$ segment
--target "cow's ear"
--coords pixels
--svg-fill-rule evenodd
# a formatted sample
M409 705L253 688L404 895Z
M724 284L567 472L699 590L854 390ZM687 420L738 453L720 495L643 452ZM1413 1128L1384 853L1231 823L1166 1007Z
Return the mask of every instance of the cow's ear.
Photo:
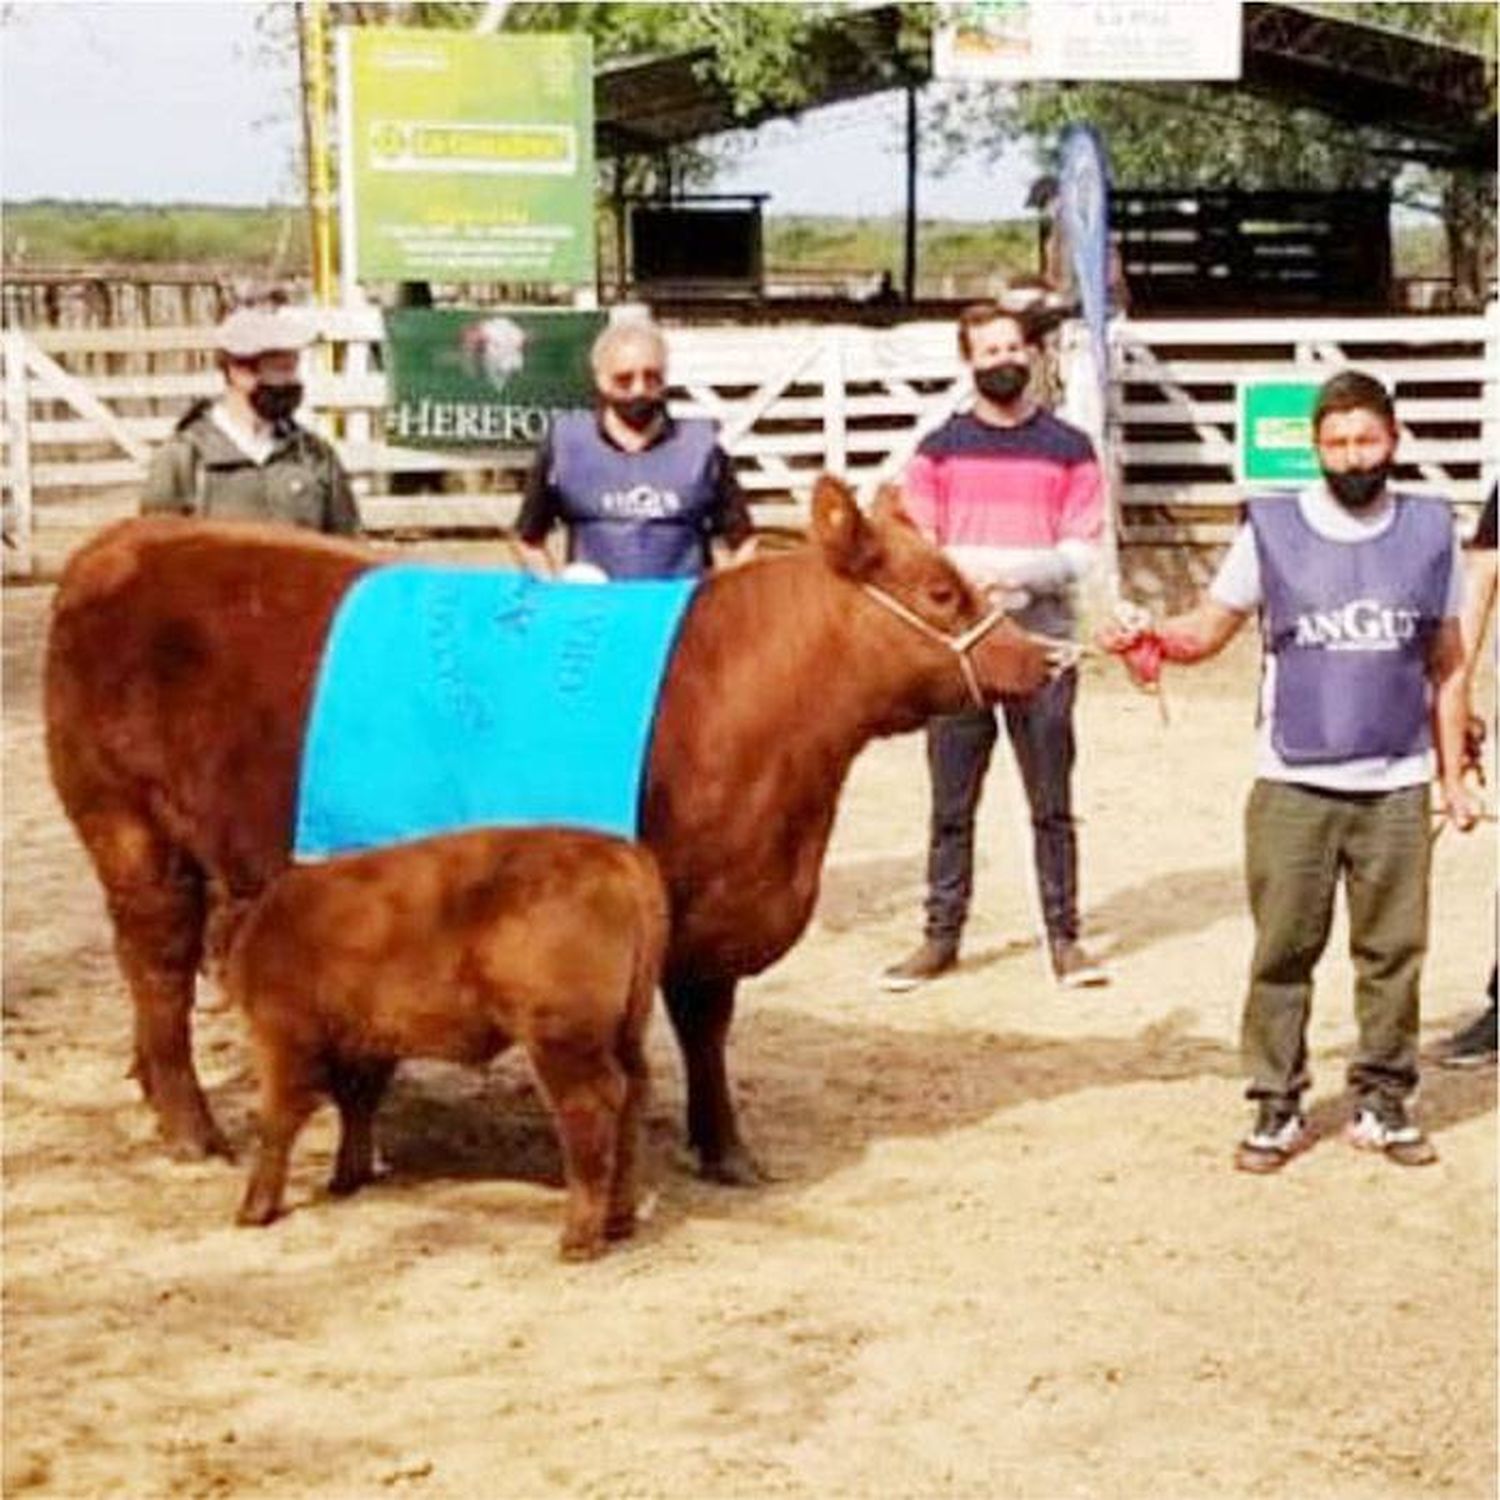
M826 474L819 477L814 489L812 507L814 537L829 565L834 571L852 579L864 579L874 572L882 557L882 547L877 533L860 509L850 488L832 476Z
M887 481L878 486L870 512L871 517L877 521L899 525L915 530L915 524L905 507L902 489L898 484Z

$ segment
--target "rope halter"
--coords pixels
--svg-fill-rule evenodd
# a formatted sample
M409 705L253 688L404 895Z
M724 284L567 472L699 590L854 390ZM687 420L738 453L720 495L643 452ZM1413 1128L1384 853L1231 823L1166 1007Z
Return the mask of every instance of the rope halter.
M976 622L959 633L951 635L930 623L893 596L872 584L864 583L859 586L871 599L928 638L946 647L957 656L960 672L974 705L979 708L988 708L971 655L973 648L1002 621L1008 618L1008 612L1001 606L994 606ZM1049 675L1053 677L1075 665L1085 650L1078 643L1021 632L1047 652Z

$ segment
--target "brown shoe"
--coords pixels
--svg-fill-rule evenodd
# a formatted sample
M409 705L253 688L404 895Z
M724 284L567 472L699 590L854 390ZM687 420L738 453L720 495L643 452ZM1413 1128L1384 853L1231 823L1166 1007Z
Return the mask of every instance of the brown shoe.
M1110 983L1109 976L1103 965L1075 940L1065 939L1052 942L1050 946L1053 972L1058 984L1065 988L1099 987Z
M957 965L957 942L929 937L903 959L887 968L881 974L879 984L884 991L895 993L909 991L951 970Z

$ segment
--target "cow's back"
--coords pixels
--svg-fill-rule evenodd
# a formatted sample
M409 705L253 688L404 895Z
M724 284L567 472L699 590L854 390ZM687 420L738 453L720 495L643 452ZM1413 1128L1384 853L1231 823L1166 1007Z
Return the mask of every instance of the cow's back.
M228 889L248 894L287 861L303 730L322 647L335 607L353 580L377 560L359 546L282 528L218 524L173 518L141 518L116 525L75 554L61 578L49 632L45 688L49 760L59 797L85 837L89 816L129 805Z

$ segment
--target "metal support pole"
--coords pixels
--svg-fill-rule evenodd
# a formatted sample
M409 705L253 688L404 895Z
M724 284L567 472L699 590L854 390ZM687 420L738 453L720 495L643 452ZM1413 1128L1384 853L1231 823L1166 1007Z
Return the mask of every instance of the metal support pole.
M328 118L329 102L326 0L309 0L298 6L298 41L303 87L303 128L312 258L313 295L320 306L329 306L333 299L332 210Z
M625 159L622 153L614 158L613 171L612 213L614 240L615 274L615 301L623 301L627 295L628 273L627 259L628 255L625 198L626 170Z
M915 85L906 86L906 158L905 231L903 284L905 301L909 305L915 301L917 242L917 172L918 158L917 135L917 103Z

